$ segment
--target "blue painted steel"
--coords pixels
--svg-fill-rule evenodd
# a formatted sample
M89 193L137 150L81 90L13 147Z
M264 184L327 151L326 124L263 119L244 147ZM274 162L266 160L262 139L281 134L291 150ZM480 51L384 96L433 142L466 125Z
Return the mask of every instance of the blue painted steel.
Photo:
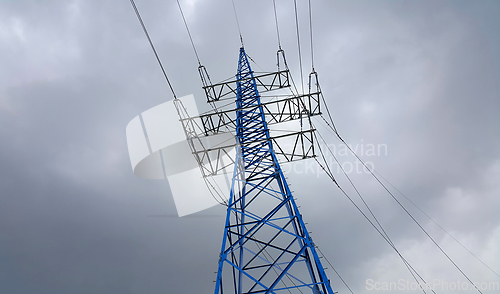
M245 50L241 47L237 75L237 138L238 142L236 159L218 268L215 290L215 294L233 293L238 294L263 293L296 293L333 294L329 281L322 266L311 238L302 219L274 152L255 80Z

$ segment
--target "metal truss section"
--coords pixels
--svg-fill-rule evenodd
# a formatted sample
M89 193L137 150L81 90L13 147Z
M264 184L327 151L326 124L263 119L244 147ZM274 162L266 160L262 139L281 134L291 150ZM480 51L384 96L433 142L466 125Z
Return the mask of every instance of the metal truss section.
M237 144L235 137L229 133L220 133L219 135L207 137L194 137L189 140L192 152L201 168L204 177L233 172L234 158L235 153L234 150ZM298 131L281 135L274 136L267 138L256 140L255 143L265 143L269 141L275 146L274 154L279 162L289 162L304 159L315 158L314 137L313 133L316 129L310 129L303 131Z
M201 169L203 177L212 176L223 173L229 173L233 171L234 162L235 155L236 139L232 133L221 133L214 136L196 137L190 138L190 145L192 153Z
M279 162L289 162L297 160L306 159L315 157L314 140L314 136L313 132L317 130L313 129L308 129L310 130L301 131L290 134L283 135L270 137L274 147L274 152Z
M219 100L233 98L237 96L237 80L232 80L215 84L211 84L205 69L199 73L202 79L203 86L207 99L208 103L219 101ZM260 93L262 93L283 88L290 87L289 76L289 69L281 71L256 75L251 79L254 79Z
M251 111L257 107L262 107L268 125L301 119L306 119L307 117L321 114L320 103L320 92L313 93L290 97L283 99L271 101L243 108L241 111ZM209 136L218 134L222 132L232 132L236 130L236 108L229 110L220 110L194 117L188 118L195 120L197 125L201 126L199 135Z
M191 117L186 114L182 116L181 122L185 130L192 152L200 167L204 177L233 172L231 168L234 163L234 149L237 144L235 137L237 126L237 112L244 114L252 113L261 109L268 126L299 120L307 122L309 117L320 114L320 91L309 94L301 95L254 105L248 105L236 110L219 110L199 116ZM309 125L308 129L300 131L290 131L285 134L270 132L270 137L261 139L265 141L271 141L275 146L275 154L280 162L287 162L315 157L313 130Z
M315 248L314 242L310 236L290 190L277 157L280 152L293 161L293 150L307 146L299 142L306 140L312 145L312 135L314 130L300 131L292 135L272 136L266 120L266 116L244 48L240 48L237 81L236 156L221 249L214 294L266 294L270 293L279 294L289 293L294 294L333 294L330 284ZM289 151L277 149L277 140L285 140L291 142Z

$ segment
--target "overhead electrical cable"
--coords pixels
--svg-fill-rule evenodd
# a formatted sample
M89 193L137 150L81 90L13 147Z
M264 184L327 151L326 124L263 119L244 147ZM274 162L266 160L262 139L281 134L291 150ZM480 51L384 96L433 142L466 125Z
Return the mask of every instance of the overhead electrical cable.
M258 65L260 64L257 64L255 60L248 54L246 54L249 59L258 67L259 67L260 70L262 70L262 72L265 72L263 68Z
M192 152L194 153L196 149L194 146L193 140L198 140L198 142L203 149L206 150L202 141L198 136L192 137L189 134L195 133L195 124L199 129L197 122L192 119L190 119L186 109L180 99L175 99L174 104L179 117L180 117L181 121L187 119L189 120L189 123L184 126L183 127L184 132L189 146ZM209 191L211 195L218 203L222 205L227 206L227 200L222 196L220 194L214 186L205 175L203 171L203 167L198 163L203 180ZM215 192L220 199L217 199L211 189ZM218 185L216 181L214 181L217 187L222 191Z
M187 32L198 63L199 65L198 70L200 74L200 77L202 77L202 83L203 81L203 73L206 73L207 78L210 83L211 83L210 78L206 69L201 63L200 59L198 54L193 40L186 20L181 6L179 0L176 0L179 8L180 13L182 17ZM218 111L217 110L216 106L213 101L208 104L213 108L213 109L216 113Z
M334 122L327 104L323 94L321 90L321 85L320 87L319 81L315 81L317 82L317 87L320 92L320 95L321 97L329 118L330 120L330 122L327 121L322 114L320 115L321 117L329 127L330 128L332 129L336 136L338 134L337 130L335 126Z
M172 86L168 77L161 61L158 55L154 45L151 39L144 23L137 7L134 1L135 0L130 0L131 3L138 19L148 40L160 67L166 80L175 99L177 99L177 97Z
M240 40L242 48L243 47L244 47L243 39L242 36L239 22L238 17L235 6L234 0L231 0L232 2L233 9L235 17L238 30Z
M221 195L225 194L216 181L214 179L214 185L209 181L211 177L213 180L213 176L208 176L210 177L203 176L204 181L210 193L215 200L220 204L226 206L228 205L228 199ZM181 6L179 0L177 0L178 7L184 23L187 32L193 49L197 60L199 65L199 69L205 67L201 63L199 56L197 52L196 47L193 40L186 20ZM209 103L213 111L217 113L218 109L214 103ZM200 145L205 149L203 142L199 141ZM212 190L213 190L218 197L219 197L220 201L216 198ZM207 72L207 78L210 79L210 78ZM221 144L227 142L226 141L219 143ZM228 126L224 127L228 130Z
M337 186L351 202L362 214L377 231L395 251L401 259L407 268L410 273L425 294L424 287L421 286L419 280L416 278L415 273L426 285L427 283L425 280L413 267L402 255L396 247L372 211L347 174L334 154L326 143L324 139L318 131L318 134L329 151L334 158L337 163L341 168L344 174L348 179L351 184L367 208L370 213L377 223L380 228L379 230L374 224L358 206L352 200L348 195L340 186L338 182L334 179L333 174L331 170L325 157L320 144L317 145L326 168L320 164L316 157L315 159L319 166L320 165L325 172ZM316 133L313 133L317 143L318 141ZM433 289L430 290L435 293Z
M332 152L328 145L319 132L318 133L333 157L339 166L342 170L344 174L348 179L360 198L367 208L370 213L377 223L381 230L379 230L367 216L363 212L363 215L382 236L386 241L395 251L401 259L416 282L420 285L420 283L413 273L414 271L425 284L426 282L421 276L402 255L396 247L380 223L371 210L366 202L352 182L336 157ZM320 150L321 156L329 173L333 175L324 155L321 148L321 145L318 144L318 149ZM334 182L344 193L347 196L336 180L333 180ZM425 294L426 292L421 286L421 288ZM355 203L356 208L360 209ZM316 134L314 135L318 142ZM348 195L349 200L353 203Z
M354 294L354 293L332 264L330 262L327 258L321 251L318 246L316 246L318 250L332 268L336 274L352 294ZM339 185L334 178L329 167L327 166L328 171L321 165L316 157L314 157L315 161L320 165L325 172L338 187L343 191L340 187ZM356 204L357 203L353 202L351 198L344 192L344 194L354 205L365 217L372 225L373 227L373 224ZM326 160L320 146L318 146L320 150L321 155L326 165ZM380 231L374 226L376 230L380 233ZM384 237L383 234L382 237Z
M338 138L363 165L377 181L406 213L413 221L424 233L434 244L442 253L454 266L474 287L478 292L482 294L481 290L476 286L468 276L456 263L432 237L414 217L398 199L394 195L380 180L366 164L351 148L342 138L337 132Z
M278 45L279 46L278 53L278 61L277 59L278 67L278 71L280 67L279 64L279 53L283 54L282 55L283 60L285 68L285 70L289 70L289 69L285 56L283 49L281 47L281 43L279 31L279 25L276 6L275 0L273 0L273 6L275 21L277 35ZM299 96L300 94L297 87L295 83L292 75L290 75L291 83L292 81L293 88L290 88L290 92L294 95ZM301 72L301 79L302 77L302 70L300 50L300 41L298 42L299 46L299 57ZM298 35L298 18L296 18L297 32L297 37ZM302 91L303 89L303 80L302 82ZM293 89L295 89L296 93L293 92Z
M318 134L328 150L331 156L333 157L345 176L348 180L355 191L367 209L368 211L375 221L383 234L386 238L386 240L389 244L396 252L411 274L416 282L420 285L420 282L415 275L416 273L420 279L427 285L426 281L422 277L408 262L402 255L396 247L396 246L392 241L388 234L379 221L366 201L352 181L333 152L327 144L325 140L318 130ZM328 163L324 157L323 158L326 166L328 166ZM426 293L423 287L421 286L422 292ZM316 133L314 135L317 140Z
M335 268L330 262L320 249L318 246L317 248L320 253L325 259L330 266L334 271L339 278L351 293L354 294L354 293L349 286L341 276Z
M310 41L311 59L312 70L314 73L314 66L313 41L313 34L312 19L312 15L311 0L308 1L309 15L309 19L310 37Z
M195 46L189 29L187 23L181 6L179 2L179 0L177 0L177 2L182 18L184 23L190 40L195 54L199 65L201 66L201 63Z
M154 45L146 27L143 21L139 11L134 1L135 0L130 0L132 6L138 19L147 38L155 56L165 78L173 95L175 103L174 104L176 107L179 116L181 116L180 110L178 107L179 103L185 113L186 117L187 115L186 110L182 104L182 101L179 100L176 95L172 85L168 77L165 69L161 61ZM221 195L214 186L208 179L204 177L204 181L211 195L218 203L222 205L226 205L227 201ZM198 55L193 42L183 14L181 7L178 1L177 2L182 16L190 37L193 48L198 61L201 64L199 60ZM214 190L215 194L211 191ZM201 145L203 143L200 141ZM216 182L214 183L218 186ZM217 195L219 199L215 196Z
M290 79L292 83L293 87L294 88L290 87L290 92L293 94L291 95L300 96L300 94L298 90L297 86L294 80L292 75L290 73ZM288 66L285 60L285 66L286 70L289 70ZM295 93L294 94L293 89L295 89Z
M476 255L458 240L438 223L422 209L408 197L396 187L387 179L381 175L378 171L374 170L372 171L377 174L408 201L423 214L436 225L444 232L448 235L457 243L462 247L470 254L487 268L494 274L500 278L500 274L495 271ZM327 129L332 131L335 136L339 135L334 125L328 122L322 114L321 117L325 123ZM324 104L327 111L329 113L327 105L325 100L323 99ZM333 121L330 116L330 120Z
M483 261L472 252L464 245L452 235L438 223L430 216L425 212L416 204L390 182L378 172L375 170L373 171L377 174L385 181L394 189L413 205L416 208L443 231L468 252L486 267L493 273L497 276L500 277L500 275Z
M404 261L404 262L408 264L412 270L413 271L417 274L422 281L426 284L425 280L421 277L418 273L411 265L399 252L381 231L365 213L354 201L349 195L338 183L334 178L332 174L330 174L329 169L319 162L317 158L315 156L315 160L317 163L323 170L332 181L334 183L335 183L338 188L348 199L354 206L363 216L369 223L396 252ZM435 293L432 289L430 290L434 293Z
M497 276L500 277L500 275L462 244L455 238L419 207L394 186L378 172L367 167L365 163L359 157L342 138L335 127L334 123L329 111L326 101L322 95L325 107L327 110L331 124L321 115L322 118L328 126L334 133L337 137L363 165L377 181L391 196L399 205L412 219L440 250L456 268L460 271L475 288L479 293L482 293L456 264L432 238L427 232L413 217L382 182L378 179L374 173L375 172L412 204L414 206L433 222L467 251Z
M273 0L273 4L275 20L277 36L279 49L281 50L281 46L279 30L278 21L276 6L275 0Z
M455 262L430 235L420 224L406 208L394 195L380 180L366 164L352 149L343 139L338 132L329 125L335 133L337 137L350 151L362 164L377 181L381 185L406 213L417 225L434 244L441 252L454 266L474 287L478 292L482 294L481 290L479 289L465 273Z
M203 177L203 179L205 183L208 188L209 192L214 199L220 204L224 206L227 206L227 199L224 198L214 186L208 179L207 177ZM217 198L212 191L213 190L218 197L220 198L218 200ZM222 191L216 182L215 183L222 193ZM211 187L212 189L209 188Z
M301 80L301 87L302 94L304 91L303 73L302 66L301 47L300 42L300 38L299 27L298 16L297 5L296 0L294 0L294 7L295 17L296 31L297 37L298 51L299 61L299 65Z
M203 65L202 65L198 54L193 40L191 34L186 20L181 6L179 0L177 0L177 2L179 9L181 15L187 32L191 43L197 60L199 65L198 69L200 72L203 67L203 69L207 75L208 80L210 81L210 77L208 76L208 72L206 72L206 70ZM209 104L216 113L217 111L217 109L214 103L209 103ZM201 71L200 75L202 75Z

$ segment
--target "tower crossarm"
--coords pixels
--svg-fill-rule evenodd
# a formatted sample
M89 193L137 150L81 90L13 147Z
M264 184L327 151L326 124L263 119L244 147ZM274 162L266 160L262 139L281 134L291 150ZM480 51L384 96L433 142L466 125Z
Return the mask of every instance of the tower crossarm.
M228 81L215 84L211 84L208 79L202 79L203 84L203 88L206 94L207 102L214 102L226 99L230 99L237 96L237 82L245 82L245 78L244 78L239 80L235 79ZM260 93L262 93L279 89L290 87L289 74L289 70L276 71L278 72L265 73L246 78L247 79L254 79Z
M267 142L271 142L274 147L274 152L279 162L283 163L312 158L316 157L314 145L315 142L313 133L316 129L307 129L309 130L298 131L266 138L255 139L253 143L267 144ZM192 139L192 152L203 171L203 176L213 176L218 174L230 172L229 168L234 164L234 160L230 157L230 153L237 145L236 140L229 140L218 145L212 146L203 145L201 142L206 141L202 139ZM257 154L260 149L260 145L246 147L247 154ZM224 162L223 157L227 158Z
M250 105L241 109L242 113L251 111L255 108L261 106L267 123L269 125L301 119L306 119L307 117L321 115L320 100L320 96L321 92L315 92L298 96L293 96L282 99L265 102L258 105ZM196 131L206 136L218 134L220 132L230 132L236 130L236 115L237 109L231 109L229 110L219 110L200 115L182 119L185 120L194 120L199 127Z

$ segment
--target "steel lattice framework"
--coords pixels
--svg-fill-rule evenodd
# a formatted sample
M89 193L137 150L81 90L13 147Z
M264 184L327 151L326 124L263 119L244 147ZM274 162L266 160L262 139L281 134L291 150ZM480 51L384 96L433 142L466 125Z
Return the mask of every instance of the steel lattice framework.
M261 102L258 86L244 49L240 48L240 52L236 83L236 124L237 152L218 268L215 290L214 294L233 293L239 294L260 293L293 293L334 294L316 251L315 246L306 228L285 178L275 153L266 118L265 106Z

